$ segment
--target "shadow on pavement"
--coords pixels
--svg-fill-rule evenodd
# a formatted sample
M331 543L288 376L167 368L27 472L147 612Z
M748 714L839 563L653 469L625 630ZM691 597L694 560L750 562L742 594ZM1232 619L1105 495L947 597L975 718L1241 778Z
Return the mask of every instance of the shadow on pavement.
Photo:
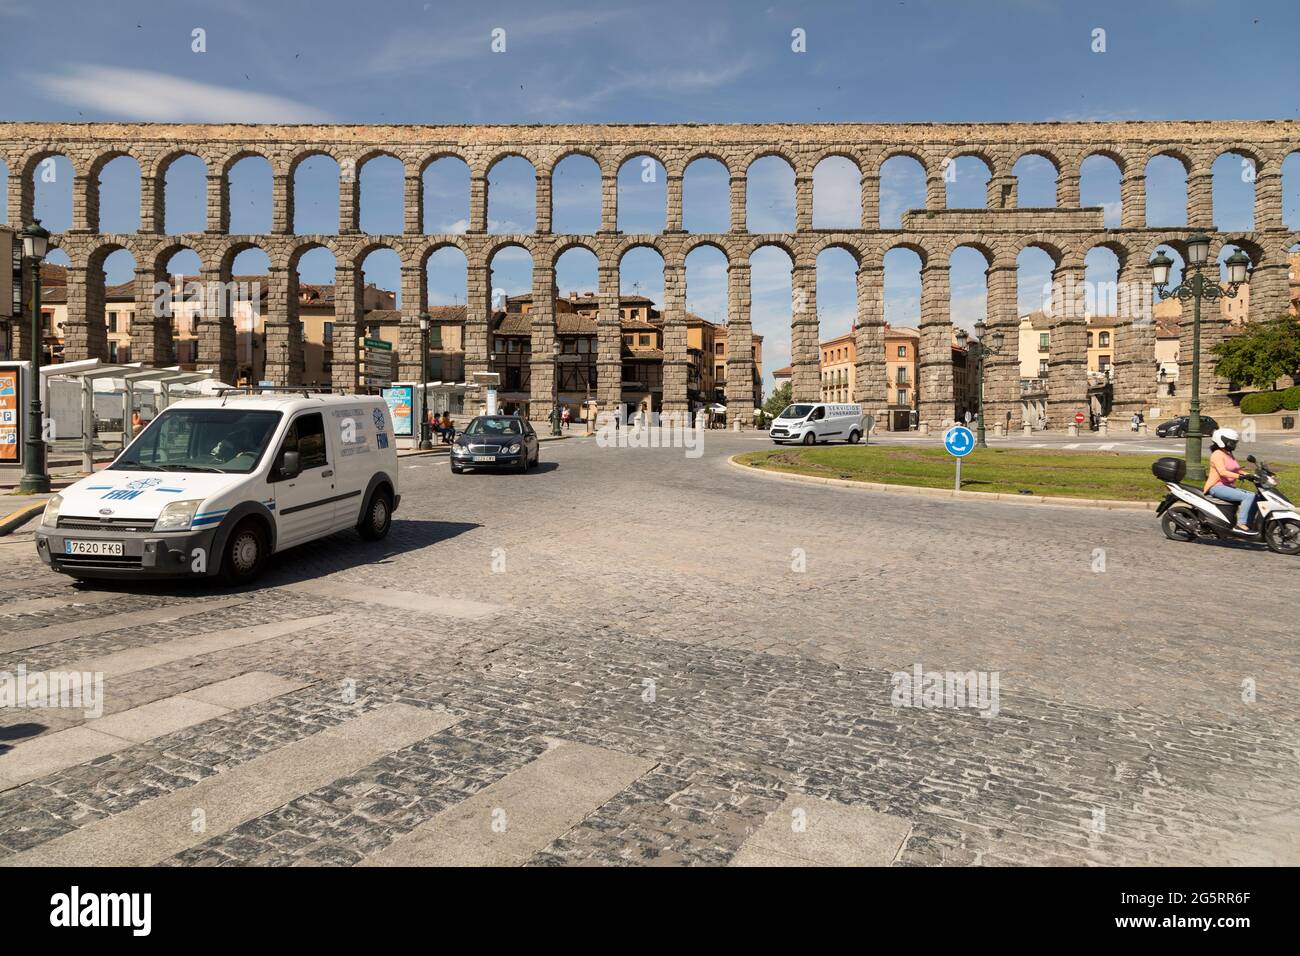
M395 516L388 536L380 542L364 541L356 531L345 531L291 548L272 556L261 578L253 584L242 588L224 587L216 579L132 580L91 580L73 585L79 589L137 595L180 596L226 596L257 592L310 579L360 566L385 563L397 556L441 543L481 526L470 522L447 522L425 519L403 519Z

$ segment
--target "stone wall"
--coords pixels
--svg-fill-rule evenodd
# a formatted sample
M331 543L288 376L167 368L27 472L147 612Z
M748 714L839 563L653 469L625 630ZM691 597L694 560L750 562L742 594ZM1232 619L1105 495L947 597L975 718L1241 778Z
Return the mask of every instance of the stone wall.
M1250 304L1253 315L1276 315L1287 308L1286 253L1300 236L1282 225L1281 165L1300 144L1300 123L1292 121L1159 123L496 126L320 126L0 123L0 156L9 174L9 223L30 219L37 164L54 153L67 156L75 171L73 227L57 239L71 259L66 357L104 356L102 295L95 290L106 254L120 247L134 254L140 275L155 277L178 248L194 249L208 278L227 282L235 254L255 246L269 255L268 375L292 383L302 365L293 278L300 255L319 245L332 251L338 268L336 342L347 341L361 312L360 263L376 247L393 248L402 261L403 375L417 369L418 315L425 306L424 264L436 248L454 245L468 257L465 375L487 369L491 256L506 245L521 245L533 256L535 301L543 301L559 254L579 244L596 254L599 264L599 400L606 408L619 401L618 266L626 250L653 246L664 258L665 410L686 407L684 258L701 244L721 249L729 264L728 404L743 422L752 409L748 257L763 245L782 247L793 262L792 357L797 398L819 383L815 282L816 257L826 247L845 248L859 264L857 400L872 414L881 413L884 365L870 358L883 336L882 267L884 254L899 246L914 250L922 262L921 420L936 428L952 417L948 262L956 247L973 246L988 261L988 322L1016 341L1016 256L1030 245L1046 251L1065 290L1053 300L1065 305L1089 250L1101 244L1117 253L1122 278L1145 280L1145 263L1161 243L1181 251L1194 230L1212 234L1212 258L1227 241L1245 248L1257 271ZM602 176L601 224L593 235L556 235L551 230L551 174L558 161L576 152L595 159ZM1083 314L1067 308L1053 316L1049 419L1058 428L1087 406ZM666 231L651 236L617 232L617 174L623 162L647 154L661 161L667 176ZM497 161L513 154L529 160L537 173L536 231L526 235L487 234L488 172ZM746 228L746 175L751 162L768 155L783 157L795 171L795 232L753 235ZM293 234L294 171L305 158L323 153L335 158L343 171L337 235ZM470 168L470 228L461 235L422 234L422 174L431 161L459 156ZM359 232L359 174L366 161L380 155L395 156L405 167L404 234L376 237ZM705 157L721 161L730 173L731 229L719 235L683 232L682 181L688 164ZM1212 164L1229 150L1251 159L1255 169L1255 229L1248 233L1216 234L1212 220ZM250 154L265 157L272 168L273 226L269 235L229 235L229 169ZM861 228L813 229L812 170L830 156L847 157L861 173ZM164 178L171 161L191 152L208 164L207 229L202 234L164 235ZM118 155L132 156L141 168L141 225L138 233L111 236L98 232L99 172ZM1187 170L1188 228L1145 228L1145 167L1160 154L1175 156ZM915 158L926 174L926 208L905 213L901 229L879 229L880 168L896 154ZM1120 228L1105 229L1100 209L1079 208L1079 166L1091 155L1105 155L1119 166L1123 206ZM943 174L948 163L965 154L979 157L989 169L988 209L946 209ZM1057 169L1057 208L1018 208L1014 163L1030 154L1047 158ZM541 418L550 412L554 313L543 307L534 318L531 413ZM1016 362L995 357L989 361L986 393L992 421L1019 415ZM233 367L231 318L206 316L198 360L227 372ZM159 362L174 358L169 324L146 323L136 355ZM1154 356L1115 356L1135 372L1117 383L1116 404L1130 408L1144 384L1138 370ZM335 348L334 384L356 387L357 363ZM1129 346L1150 350L1149 336L1122 335ZM1202 373L1210 391L1217 389L1210 360Z

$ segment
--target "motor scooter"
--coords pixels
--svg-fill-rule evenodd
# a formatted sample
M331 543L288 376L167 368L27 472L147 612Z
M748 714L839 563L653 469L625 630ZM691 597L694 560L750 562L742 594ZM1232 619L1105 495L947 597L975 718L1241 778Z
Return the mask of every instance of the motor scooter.
M1248 532L1236 528L1238 503L1214 498L1180 482L1186 474L1186 462L1180 458L1160 458L1152 466L1153 475L1165 482L1169 492L1156 511L1163 533L1171 540L1186 542L1212 538L1263 543L1275 553L1294 555L1300 554L1300 510L1280 492L1276 474L1252 455L1246 459L1257 467L1253 474L1243 472L1241 477L1257 486L1258 496Z

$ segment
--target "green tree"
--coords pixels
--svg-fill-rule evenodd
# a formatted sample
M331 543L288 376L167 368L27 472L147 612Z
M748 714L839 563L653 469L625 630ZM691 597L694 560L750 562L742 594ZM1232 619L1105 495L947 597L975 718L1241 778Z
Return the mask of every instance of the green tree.
M1213 353L1218 356L1217 374L1239 384L1259 389L1272 388L1280 377L1294 375L1300 367L1300 324L1294 316L1284 315L1275 319L1248 324L1240 334L1227 338L1212 349Z
M791 383L787 381L774 391L770 397L763 403L763 410L769 417L774 418L787 406L791 403L792 395L792 388Z

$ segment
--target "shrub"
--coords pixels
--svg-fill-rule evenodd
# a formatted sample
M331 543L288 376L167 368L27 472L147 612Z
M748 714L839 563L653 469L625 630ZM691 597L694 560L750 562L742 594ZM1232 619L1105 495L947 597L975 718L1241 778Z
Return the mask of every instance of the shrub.
M1300 384L1286 389L1281 392L1281 408L1288 410L1300 410Z
M1245 395L1242 399L1240 407L1242 415L1249 415L1270 414L1279 410L1282 406L1282 393L1276 392L1258 392Z

